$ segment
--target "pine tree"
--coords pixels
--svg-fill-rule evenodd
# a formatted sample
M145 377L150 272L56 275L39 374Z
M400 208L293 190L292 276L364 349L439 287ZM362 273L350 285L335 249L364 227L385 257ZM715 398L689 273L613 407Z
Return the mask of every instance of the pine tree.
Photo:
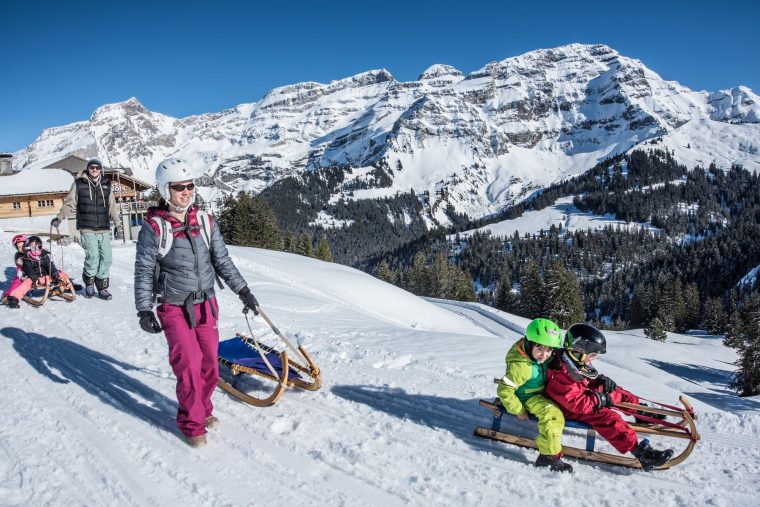
M236 245L238 244L234 235L234 225L237 220L237 200L232 194L228 194L221 202L219 208L219 212L215 217L221 233L226 243L232 245Z
M433 297L446 299L448 297L451 289L452 281L450 274L450 264L445 254L439 252L434 258L432 266L429 271L428 284L428 294Z
M544 316L544 313L546 304L544 283L538 266L534 261L530 261L525 268L520 280L520 285L519 306L522 316L532 319Z
M664 342L667 338L667 334L664 323L657 317L654 317L650 322L648 326L644 330L644 334L649 338L657 341Z
M730 386L740 392L740 396L752 396L760 394L760 298L755 294L749 301L745 310L735 312L740 313L740 317L733 319L730 333L725 340L738 350L739 358L735 363L738 367Z
M495 307L506 312L513 313L517 312L517 298L512 290L511 279L511 275L507 272L505 272L498 287L496 294Z
M700 294L696 283L688 283L684 289L684 303L685 309L684 328L685 330L698 328L701 316L700 309Z
M477 301L477 297L472 279L469 274L468 274L459 267L452 264L449 269L449 273L452 280L450 285L449 292L446 297L453 300L474 302Z
M292 232L288 231L284 234L283 243L283 251L292 253L296 250L297 242Z
M417 295L423 296L429 294L428 289L428 270L426 263L425 254L422 252L418 252L414 257L413 263L408 275L408 290Z
M562 328L566 328L577 322L583 322L585 319L578 281L574 274L569 272L561 262L554 262L547 272L545 285L546 299L546 305L543 313Z
M392 284L395 282L395 278L394 274L390 269L388 263L383 259L378 265L376 269L376 277L388 283Z
M328 262L332 262L332 252L325 236L322 236L318 243L316 254L316 258Z
M721 301L717 298L708 298L703 305L701 327L709 332L713 334L718 334L722 333L724 329L723 318L723 310Z
M308 257L312 257L313 255L312 239L307 233L303 233L300 237L297 244L295 253L304 256Z

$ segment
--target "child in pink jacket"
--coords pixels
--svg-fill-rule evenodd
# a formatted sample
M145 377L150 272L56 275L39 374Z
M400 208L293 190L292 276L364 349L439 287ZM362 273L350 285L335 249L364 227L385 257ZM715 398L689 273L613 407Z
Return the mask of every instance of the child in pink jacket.
M11 308L18 308L19 304L18 299L14 297L9 297L11 293L21 285L25 277L23 270L23 259L25 252L25 244L28 238L22 234L18 234L13 237L11 242L15 247L17 251L14 255L14 262L16 269L16 275L10 285L2 295L2 301Z

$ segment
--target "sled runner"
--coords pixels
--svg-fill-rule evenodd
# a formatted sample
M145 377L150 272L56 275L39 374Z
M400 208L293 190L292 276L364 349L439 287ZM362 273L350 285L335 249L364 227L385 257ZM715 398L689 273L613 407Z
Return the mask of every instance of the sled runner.
M635 432L675 439L689 440L686 447L666 463L655 469L662 470L679 464L687 458L700 438L694 421L696 417L691 406L684 396L678 398L683 408L645 400L658 406L655 407L625 403L617 403L613 407L637 411L636 423L628 424ZM633 468L642 468L637 458L614 454L594 451L596 432L588 425L579 421L566 420L565 427L586 430L586 444L585 449L563 446L562 452L567 456L603 463ZM518 421L516 417L506 412L497 398L492 402L480 399L480 405L491 410L493 417L491 428L477 427L473 433L477 436L524 447L537 449L534 439L500 431L504 416ZM655 415L666 416L666 420L658 419Z
M301 345L296 349L271 321L261 309L257 307L257 311L277 335L301 362L289 358L286 350L279 351L274 348L258 342L251 331L251 337L238 333L236 337L219 342L218 355L219 363L229 369L235 380L231 383L220 377L218 384L222 389L244 402L259 407L271 406L277 402L288 387L297 387L305 390L314 391L319 390L322 384L321 372ZM235 387L241 373L247 374L277 382L275 389L267 398L256 398Z
M22 300L36 307L42 306L50 297L59 297L67 301L74 301L76 298L76 288L72 281L67 287L61 287L60 283L54 282L52 283L48 283L44 286L34 287L22 298ZM42 296L34 297L34 293L39 293L39 291L43 291Z

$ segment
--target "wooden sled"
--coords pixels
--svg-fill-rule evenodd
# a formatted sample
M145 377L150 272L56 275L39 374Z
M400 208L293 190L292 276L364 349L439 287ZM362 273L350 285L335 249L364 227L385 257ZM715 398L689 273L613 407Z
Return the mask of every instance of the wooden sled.
M678 399L683 408L660 404L660 408L626 403L615 404L615 407L643 412L644 418L651 420L653 424L628 424L635 432L677 439L688 440L686 447L662 466L654 469L661 470L670 468L681 463L690 455L700 438L694 421L696 417L691 406L683 395ZM641 465L636 458L620 455L594 451L596 432L588 425L578 421L567 420L564 427L586 430L586 444L585 449L563 446L562 452L567 456L614 465L640 469ZM473 433L477 436L529 448L538 449L534 439L500 431L502 419L505 416L517 419L503 409L498 399L492 402L480 399L480 405L491 410L493 414L492 428L477 427ZM645 414L655 414L667 416L665 421L656 421ZM679 422L669 422L668 418L675 418Z
M257 407L267 407L275 404L288 388L298 388L314 392L322 387L321 372L301 345L296 349L280 332L262 311L257 307L259 313L275 332L303 363L290 358L286 350L279 351L272 347L259 343L254 337L237 333L236 337L219 343L218 362L223 366L229 369L235 379L231 384L220 377L218 384L222 389L244 402ZM246 393L235 386L237 379L241 372L278 383L273 392L265 398L257 398Z
M44 286L34 287L21 299L33 306L38 307L42 306L50 297L59 297L70 302L76 300L76 294L73 282L70 282L66 288L61 288L59 283L55 283L51 284L49 283ZM38 297L34 297L34 293L41 290L44 291L42 295Z

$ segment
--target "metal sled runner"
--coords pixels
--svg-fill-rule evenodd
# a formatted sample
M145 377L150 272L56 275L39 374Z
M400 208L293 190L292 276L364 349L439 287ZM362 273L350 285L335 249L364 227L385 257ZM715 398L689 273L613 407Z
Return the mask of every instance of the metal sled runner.
M635 432L688 441L686 447L662 466L655 468L660 471L682 463L690 454L700 439L694 420L696 416L691 406L683 395L678 399L683 408L655 402L656 407L624 403L614 404L616 408L638 411L637 418L643 422L628 424ZM567 456L603 463L633 468L642 468L637 458L595 451L596 432L588 425L579 421L566 420L565 427L586 430L586 444L585 449L563 446L562 452ZM493 414L492 428L477 427L473 433L477 436L529 448L538 448L534 439L500 431L503 416L517 420L516 417L506 412L497 399L492 402L480 399L480 405L491 410ZM665 420L661 420L651 415L667 416Z
M231 383L220 377L218 384L222 389L244 402L259 407L266 407L275 404L289 387L295 387L311 391L315 391L321 388L322 382L321 372L306 351L300 346L296 349L269 319L263 311L257 307L257 311L277 335L300 361L289 358L286 350L278 351L272 347L259 343L253 335L249 336L237 333L236 337L219 343L218 358L220 365L229 369L235 380ZM242 372L278 383L271 395L264 398L257 398L246 393L236 387L238 377Z

